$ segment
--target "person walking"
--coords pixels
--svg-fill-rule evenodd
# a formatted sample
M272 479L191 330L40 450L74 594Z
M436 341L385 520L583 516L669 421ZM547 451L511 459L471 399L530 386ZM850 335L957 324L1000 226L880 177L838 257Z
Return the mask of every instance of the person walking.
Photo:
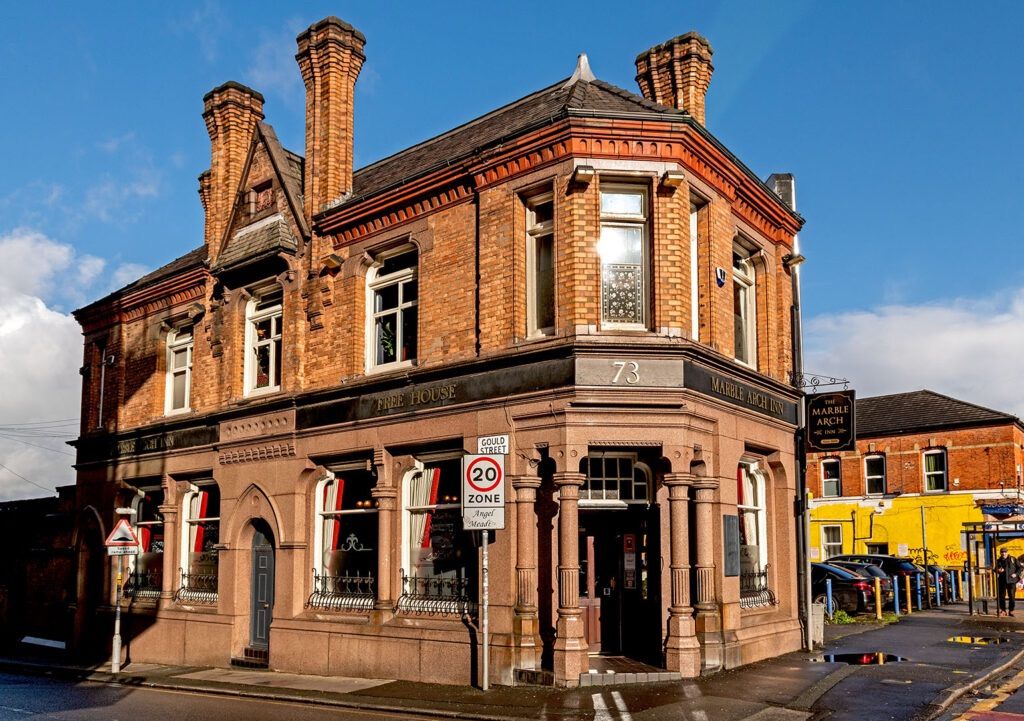
M995 570L997 582L998 606L998 616L1008 615L1012 617L1014 614L1017 583L1020 579L1021 567L1017 559L1009 555L1006 546L999 549L999 556L995 565ZM1008 599L1008 614L1007 605L1004 599L1004 593Z

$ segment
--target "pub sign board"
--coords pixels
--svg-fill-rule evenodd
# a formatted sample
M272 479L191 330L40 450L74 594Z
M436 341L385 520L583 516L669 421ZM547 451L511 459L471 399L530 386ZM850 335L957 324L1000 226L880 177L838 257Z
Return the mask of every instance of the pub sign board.
M806 418L805 447L808 452L832 452L854 450L856 441L855 391L851 390L806 395Z

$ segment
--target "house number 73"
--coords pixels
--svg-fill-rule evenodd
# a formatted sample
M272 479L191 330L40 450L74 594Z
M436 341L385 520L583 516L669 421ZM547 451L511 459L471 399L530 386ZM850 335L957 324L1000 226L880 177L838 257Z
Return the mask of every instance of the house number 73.
M636 384L640 381L639 368L639 363L636 361L614 361L613 365L617 370L612 380L612 384L619 384L620 380L630 385Z

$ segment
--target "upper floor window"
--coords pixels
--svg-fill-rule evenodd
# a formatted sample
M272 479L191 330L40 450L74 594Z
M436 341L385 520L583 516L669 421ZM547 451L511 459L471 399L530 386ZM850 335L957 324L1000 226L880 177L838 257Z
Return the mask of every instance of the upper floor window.
M418 318L418 284L417 275L418 255L417 250L412 249L384 257L372 272L368 284L370 315L369 321L368 368L375 368L412 363L417 357Z
M878 495L886 493L886 469L885 456L881 455L870 455L865 458L865 492L869 495Z
M647 195L644 189L612 186L600 193L601 229L597 248L601 263L601 293L602 323L604 327L646 328L647 319L647 280L645 271L647 252Z
M821 461L822 483L822 495L825 497L841 495L841 461L837 458L828 458Z
M732 261L733 265L734 341L734 356L736 360L749 366L756 368L757 362L756 295L756 275L750 252L746 247L737 242L733 247Z
M339 471L323 479L316 488L314 571L313 588L307 605L314 607L340 609L371 609L376 597L375 578L377 574L378 520L377 504L371 496L373 481L371 474L364 470Z
M171 331L167 338L167 366L165 412L169 414L189 410L190 405L192 367L194 340L193 335L193 327L189 325Z
M254 296L250 301L247 308L246 339L245 383L246 393L269 392L279 390L281 386L282 340L282 292L279 287L267 290Z
M934 449L923 452L923 458L925 491L944 491L948 489L947 478L947 458L945 449Z
M553 334L555 322L554 283L554 206L552 193L527 199L526 204L527 249L526 247L527 269L528 335L532 336Z

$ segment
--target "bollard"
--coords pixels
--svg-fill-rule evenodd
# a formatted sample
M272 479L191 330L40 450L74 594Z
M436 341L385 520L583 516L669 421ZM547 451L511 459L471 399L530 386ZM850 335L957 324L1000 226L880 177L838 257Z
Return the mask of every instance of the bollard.
M923 610L923 606L921 573L917 573L915 576L916 596L917 606L917 610L919 611Z
M906 612L909 616L913 611L912 604L911 575L909 573L905 578L905 600Z
M882 620L882 598L880 578L876 577L874 579L875 602L876 608L876 620Z
M957 593L958 585L957 581L958 571L949 571L950 585L950 602L954 604L957 600Z
M939 571L935 571L935 587L936 603L936 607L941 607L942 603L941 596L941 587L940 583L941 575Z
M893 592L893 607L895 616L900 617L900 602L899 593L900 589L899 584L899 576L895 574L892 578Z
M833 607L832 584L832 579L826 579L826 612L830 619L833 615Z

